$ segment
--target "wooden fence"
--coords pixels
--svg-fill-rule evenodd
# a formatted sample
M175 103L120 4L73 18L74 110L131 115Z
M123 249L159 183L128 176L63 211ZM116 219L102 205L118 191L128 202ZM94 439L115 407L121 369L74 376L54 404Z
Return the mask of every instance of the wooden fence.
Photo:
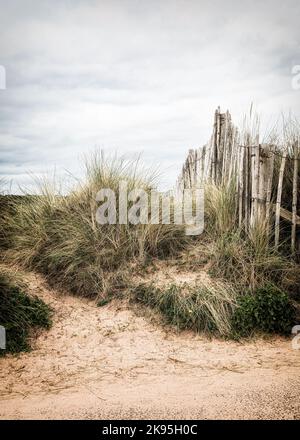
M300 220L297 203L300 195L299 139L292 135L285 145L260 144L258 134L254 138L246 131L241 135L232 122L230 112L221 113L219 107L215 113L212 137L206 145L197 149L190 150L183 166L182 171L177 181L177 192L187 188L193 188L203 185L208 182L218 185L227 185L231 182L235 182L236 194L237 220L239 225L248 229L257 223L266 224L266 230L274 229L274 237L276 248L280 243L280 229L282 222L290 224L291 249L293 253L299 245L299 236L297 241L297 226L300 226Z

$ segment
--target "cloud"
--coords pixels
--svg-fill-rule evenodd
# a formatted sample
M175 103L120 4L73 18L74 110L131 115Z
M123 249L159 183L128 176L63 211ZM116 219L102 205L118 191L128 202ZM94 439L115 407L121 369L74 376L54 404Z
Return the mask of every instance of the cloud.
M234 120L239 122L252 101L268 119L290 109L296 116L300 115L299 92L291 89L291 71L293 64L300 64L300 37L298 33L300 6L298 1L226 1L199 1L194 0L158 1L115 0L109 1L48 1L42 2L13 0L8 3L0 1L1 11L0 24L2 31L0 46L0 64L5 66L7 74L7 89L0 92L0 173L9 180L13 179L15 188L24 181L28 170L42 175L55 166L58 174L67 169L76 174L81 174L78 162L82 154L96 147L132 154L143 151L146 163L159 164L166 173L164 186L172 186L180 169L188 149L202 145L210 137L213 113L217 106L231 110Z

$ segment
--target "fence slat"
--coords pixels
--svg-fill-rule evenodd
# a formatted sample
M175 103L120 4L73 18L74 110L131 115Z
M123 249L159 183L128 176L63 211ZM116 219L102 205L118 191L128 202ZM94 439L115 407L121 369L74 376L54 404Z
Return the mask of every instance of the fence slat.
M294 145L294 157L293 178L292 203L292 221L291 242L291 250L293 254L295 252L296 240L296 229L297 221L296 223L297 213L297 193L298 187L297 189L298 173L298 143L297 141Z
M275 217L275 246L277 249L279 245L280 227L280 217L281 199L282 195L283 179L286 161L286 153L284 153L282 157L281 162L279 173L278 185L277 192L276 206Z

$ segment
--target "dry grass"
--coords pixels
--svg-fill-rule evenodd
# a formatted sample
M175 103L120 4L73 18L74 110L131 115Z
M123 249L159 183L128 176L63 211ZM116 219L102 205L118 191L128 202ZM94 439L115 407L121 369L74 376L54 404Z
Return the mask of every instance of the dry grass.
M273 231L266 222L261 221L255 224L247 230L237 225L236 216L237 209L234 184L217 186L208 185L206 189L206 202L205 206L206 224L206 237L200 237L203 251L209 261L210 270L212 275L229 281L235 285L237 289L241 291L250 288L252 291L270 281L284 288L289 284L283 280L291 278L287 275L292 274L295 282L295 273L300 273L298 265L291 259L276 250L272 243Z
M234 182L229 182L231 183L218 186L214 184L207 184L205 187L205 205L206 227L207 231L215 236L219 236L235 229L236 223L236 192Z
M10 248L5 256L11 261L46 274L50 282L58 284L77 294L92 297L98 296L104 297L127 287L133 265L143 263L150 257L165 257L176 253L186 245L187 239L183 227L175 225L133 225L129 224L101 225L96 222L95 217L97 208L96 195L101 188L111 188L118 194L120 180L126 180L129 190L135 187L142 188L149 192L154 184L153 175L148 173L135 162L130 162L116 157L106 160L102 154L94 154L86 163L86 177L84 182L80 184L67 196L60 196L52 185L42 183L40 187L40 195L19 201L14 207L14 215L6 215L3 222L7 242Z

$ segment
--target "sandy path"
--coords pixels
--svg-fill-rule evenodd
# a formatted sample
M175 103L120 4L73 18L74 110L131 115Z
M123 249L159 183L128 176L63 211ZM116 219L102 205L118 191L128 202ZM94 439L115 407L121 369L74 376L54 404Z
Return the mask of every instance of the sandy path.
M292 350L290 341L277 338L268 341L260 340L244 344L207 339L189 332L179 334L153 325L149 320L139 316L127 308L126 304L115 303L98 309L92 302L52 292L40 276L28 274L30 290L44 299L56 310L53 328L48 332L44 332L38 337L33 351L16 357L0 358L0 418L300 418L300 351Z

